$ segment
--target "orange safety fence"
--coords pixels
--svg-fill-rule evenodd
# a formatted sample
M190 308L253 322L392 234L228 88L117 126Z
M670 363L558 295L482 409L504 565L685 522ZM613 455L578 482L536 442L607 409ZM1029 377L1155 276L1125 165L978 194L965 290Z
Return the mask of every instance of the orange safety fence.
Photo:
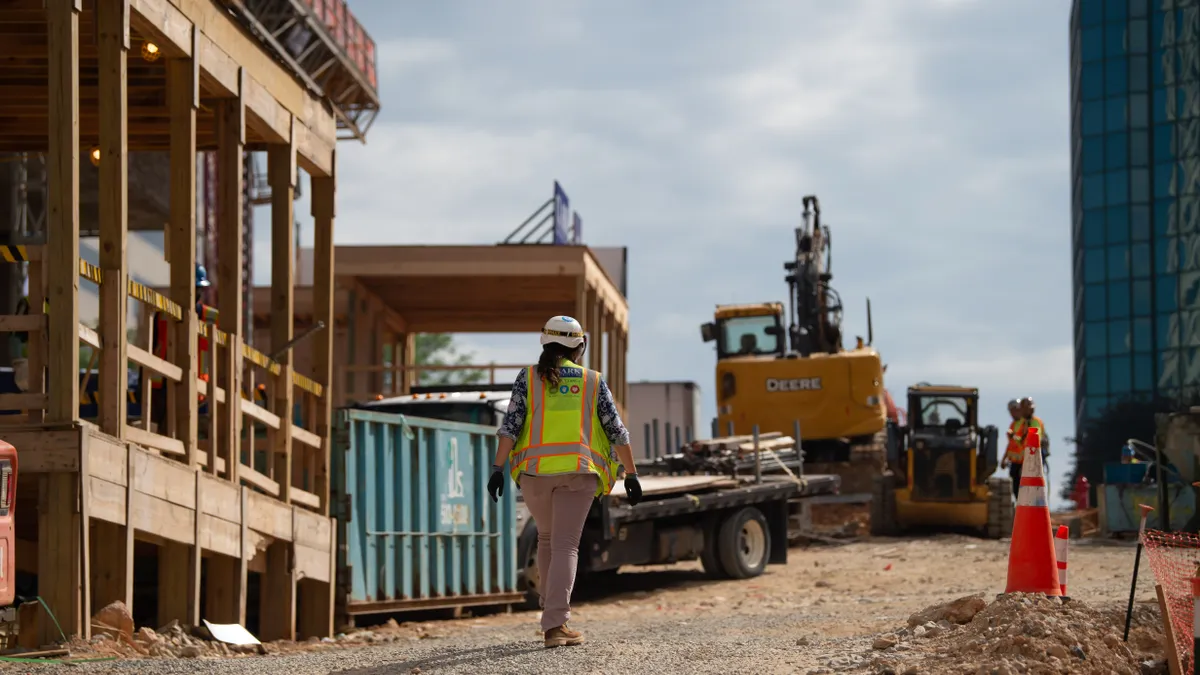
M1184 674L1193 672L1190 666L1192 649L1194 640L1193 615L1194 608L1191 581L1200 565L1200 536L1188 533L1166 532L1146 529L1143 536L1144 553L1157 583L1163 588L1177 649Z

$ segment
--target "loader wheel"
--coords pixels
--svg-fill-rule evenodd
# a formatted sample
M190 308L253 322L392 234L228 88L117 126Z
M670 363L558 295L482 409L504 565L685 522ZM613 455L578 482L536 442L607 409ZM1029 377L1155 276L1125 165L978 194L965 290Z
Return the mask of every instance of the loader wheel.
M762 512L755 507L746 507L735 513L721 524L718 538L720 561L727 575L735 579L746 579L761 575L766 567L771 546L771 539L767 521Z
M989 491L988 508L987 537L991 539L998 539L1011 536L1013 526L1014 512L1012 497L1012 483L1010 477L996 476L988 479L987 484Z
M870 528L872 536L894 536L898 531L896 520L895 491L895 476L889 472L875 477L873 487L870 518Z

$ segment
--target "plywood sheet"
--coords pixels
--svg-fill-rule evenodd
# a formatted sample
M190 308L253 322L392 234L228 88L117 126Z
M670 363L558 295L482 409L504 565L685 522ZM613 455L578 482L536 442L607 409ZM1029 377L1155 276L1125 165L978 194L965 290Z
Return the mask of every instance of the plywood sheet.
M638 476L642 488L644 497L650 495L660 496L698 491L705 491L719 488L734 487L739 484L736 480L723 476ZM609 495L624 499L626 495L623 481L619 481Z

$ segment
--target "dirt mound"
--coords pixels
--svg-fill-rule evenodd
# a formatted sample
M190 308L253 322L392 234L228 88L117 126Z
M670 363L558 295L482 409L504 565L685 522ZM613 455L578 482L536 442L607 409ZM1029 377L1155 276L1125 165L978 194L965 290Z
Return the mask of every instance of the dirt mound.
M878 673L977 674L981 675L1118 673L1125 675L1166 672L1161 624L1156 607L1144 606L1136 607L1129 643L1121 641L1125 613L1119 608L1096 609L1079 600L1064 600L1029 594L1008 594L987 605L978 595L927 608L911 616L908 627L878 637L873 644L878 654L871 666Z

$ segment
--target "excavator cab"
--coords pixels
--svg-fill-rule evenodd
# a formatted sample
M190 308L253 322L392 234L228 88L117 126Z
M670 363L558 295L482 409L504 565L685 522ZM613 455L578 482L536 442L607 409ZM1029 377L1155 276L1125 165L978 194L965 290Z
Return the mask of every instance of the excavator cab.
M993 537L1009 535L1012 520L1011 485L1007 477L990 478L997 468L998 430L993 426L980 427L978 421L979 394L976 388L922 383L908 389L908 425L894 427L889 434L888 462L890 471L877 479L873 500L872 529L878 534L891 534L916 526L978 529Z

